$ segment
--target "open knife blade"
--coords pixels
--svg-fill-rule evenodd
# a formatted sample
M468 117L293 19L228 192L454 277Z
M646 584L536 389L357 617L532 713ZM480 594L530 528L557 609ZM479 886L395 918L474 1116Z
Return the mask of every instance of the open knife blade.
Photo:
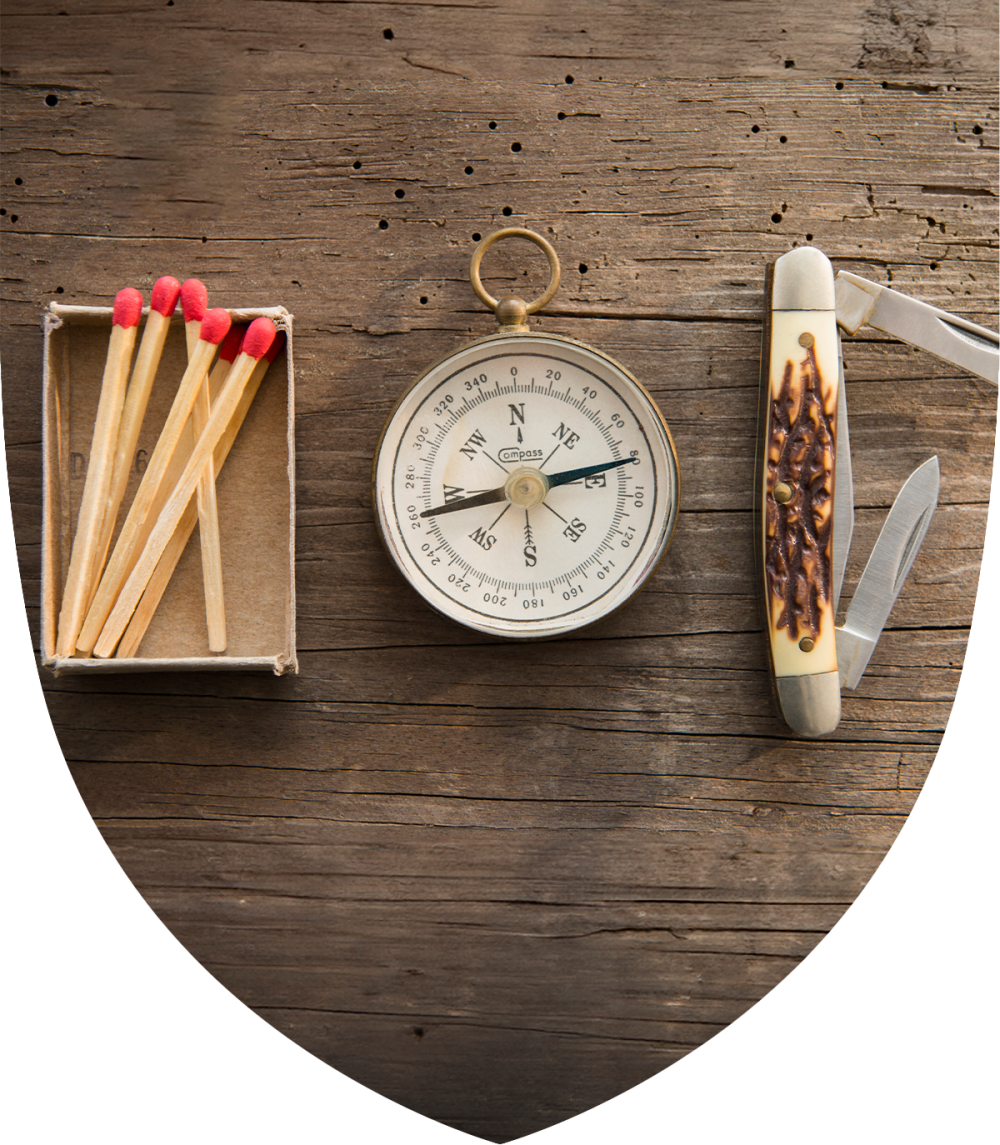
M1000 337L997 333L920 301L846 271L839 271L835 281L837 319L839 325L852 336L864 325L869 325L963 368L997 386L1000 358Z
M852 690L856 688L866 668L897 597L926 534L938 501L940 482L939 464L936 455L924 463L913 472L898 494L886 520L853 596L842 627L836 631L837 655L841 685Z

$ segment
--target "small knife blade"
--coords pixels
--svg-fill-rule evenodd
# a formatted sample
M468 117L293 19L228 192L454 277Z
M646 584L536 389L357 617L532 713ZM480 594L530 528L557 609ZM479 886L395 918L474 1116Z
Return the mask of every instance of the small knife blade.
M849 334L854 335L862 325L869 325L974 373L994 385L998 385L998 364L1000 360L1000 337L997 333L920 301L846 271L839 271L835 283L837 319L839 325Z
M902 487L894 502L853 596L842 627L835 633L841 685L852 690L856 688L865 670L904 581L925 537L938 501L940 482L939 464L936 455L917 468Z

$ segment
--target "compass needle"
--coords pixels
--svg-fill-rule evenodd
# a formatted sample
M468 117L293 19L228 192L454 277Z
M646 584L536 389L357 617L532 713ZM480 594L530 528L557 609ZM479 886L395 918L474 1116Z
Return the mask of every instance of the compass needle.
M671 538L678 509L678 468L668 429L650 396L628 371L598 350L568 338L529 331L525 320L546 298L527 304L515 299L493 300L479 291L478 267L483 251L499 237L529 238L545 250L553 269L549 298L558 279L558 261L544 239L513 227L488 238L477 250L471 278L479 296L497 311L499 331L463 346L424 373L403 396L386 425L375 460L373 486L379 526L388 551L405 578L436 610L478 631L514 638L553 636L593 623L627 601L651 575Z

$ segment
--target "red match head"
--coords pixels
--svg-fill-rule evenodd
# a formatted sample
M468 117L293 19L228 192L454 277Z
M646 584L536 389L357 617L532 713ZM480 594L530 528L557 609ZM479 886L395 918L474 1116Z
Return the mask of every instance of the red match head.
M181 287L179 282L171 276L165 276L158 279L153 287L151 295L151 310L156 311L165 317L170 317L175 309Z
M233 362L238 354L246 328L239 325L232 325L219 346L219 360Z
M268 362L273 362L285 344L286 336L284 331L279 330L276 335L271 345L264 355Z
M130 287L119 291L116 296L113 311L113 324L126 328L138 325L140 319L143 303L142 296L138 290Z
M179 289L181 307L185 322L202 321L206 315L208 294L205 285L199 280L193 278L186 281Z
M223 308L215 308L207 312L201 322L199 338L203 341L218 345L229 331L231 324L231 319L228 311Z
M267 351L274 342L277 332L275 325L267 316L260 316L251 323L246 332L240 350L240 354L246 354L255 359L259 360Z

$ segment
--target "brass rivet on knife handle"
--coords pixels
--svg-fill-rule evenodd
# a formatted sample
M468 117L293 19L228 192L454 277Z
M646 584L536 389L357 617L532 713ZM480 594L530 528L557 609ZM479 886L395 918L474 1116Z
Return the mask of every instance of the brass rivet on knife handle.
M784 482L778 482L774 488L774 498L780 504L787 504L792 498L794 494L790 485Z
M815 647L815 641L809 637L803 637L799 642L799 648L804 652L808 653L813 651Z

